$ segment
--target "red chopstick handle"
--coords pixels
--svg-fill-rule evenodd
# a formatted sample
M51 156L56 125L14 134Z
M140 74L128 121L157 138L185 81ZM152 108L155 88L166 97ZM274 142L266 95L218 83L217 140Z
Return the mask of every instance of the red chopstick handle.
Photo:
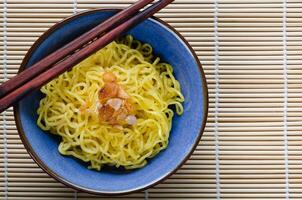
M127 21L117 27L104 35L89 45L62 61L29 82L28 82L0 100L0 113L6 109L34 90L38 89L44 84L48 82L57 76L70 69L85 58L92 54L98 50L104 47L111 42L120 35L134 26L139 23L150 17L157 12L175 0L162 0L154 4Z
M155 0L140 0L132 5L116 14L94 28L87 32L83 34L74 40L41 60L27 69L21 72L16 76L1 85L0 86L0 98L6 95L10 92L14 90L28 81L32 79L48 69L52 65L63 59L65 57L81 47L93 39L110 30L117 25L122 23L131 17L135 14L139 12L139 10Z

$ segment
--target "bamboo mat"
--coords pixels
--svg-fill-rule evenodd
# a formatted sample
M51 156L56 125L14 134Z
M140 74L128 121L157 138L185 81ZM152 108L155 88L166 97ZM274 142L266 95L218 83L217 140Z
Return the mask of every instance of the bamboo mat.
M190 160L174 175L163 183L147 191L126 196L112 198L106 197L97 197L67 188L44 173L30 158L20 140L16 130L12 108L0 115L0 199L19 200L28 200L77 199L81 200L98 199L235 199L257 200L266 199L302 199L302 57L302 0L177 0L171 5L156 15L171 24L184 35L196 51L207 75L210 101L209 116L204 136ZM1 0L0 7L1 12L0 21L0 55L1 59L0 74L1 82L15 75L24 55L34 41L50 26L73 13L92 8L124 7L135 1L133 0Z

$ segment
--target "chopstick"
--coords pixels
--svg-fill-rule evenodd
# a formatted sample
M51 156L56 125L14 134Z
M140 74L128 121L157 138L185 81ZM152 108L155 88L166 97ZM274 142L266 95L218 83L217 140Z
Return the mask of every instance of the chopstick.
M12 78L8 81L0 85L0 98L6 95L10 92L14 90L26 82L32 79L42 72L46 71L50 66L56 63L64 58L73 52L89 42L98 36L112 29L116 26L124 22L150 3L155 0L140 0L132 5L116 14L94 28L87 32L83 34L71 42L62 47L41 60L29 68L23 71L16 76Z
M35 90L40 88L40 87L59 75L68 70L81 61L98 50L104 47L122 34L126 31L130 29L139 23L150 17L157 12L175 0L160 0L126 21L113 29L109 31L99 38L91 43L80 50L74 53L65 59L39 75L18 88L14 90L2 98L0 100L0 113L18 101L26 95Z

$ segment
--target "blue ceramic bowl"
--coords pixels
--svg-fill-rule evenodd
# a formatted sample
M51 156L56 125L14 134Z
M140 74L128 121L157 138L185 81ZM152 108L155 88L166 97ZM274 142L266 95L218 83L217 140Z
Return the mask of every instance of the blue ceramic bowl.
M208 107L208 100L206 82L205 77L198 59L192 49L182 36L167 24L155 17L144 22L132 29L129 33L142 42L146 42L152 45L156 54L174 67L176 77L179 81L186 100L184 104L184 114L181 116L175 116L173 120L173 127L170 134L169 145L167 149L161 152L155 157L149 160L145 167L131 171L121 171L114 169L107 169L100 171L89 170L84 163L72 157L61 156L58 151L58 147L59 141L57 137L43 131L36 125L37 117L37 109L42 95L39 91L35 91L18 103L15 107L15 116L20 136L28 152L41 168L54 178L63 183L73 188L87 192L98 194L122 194L145 189L158 183L176 171L189 157L200 140L206 122ZM76 15L57 24L41 36L28 52L21 66L21 70L25 69L86 31L92 28L114 14L117 10L93 10Z

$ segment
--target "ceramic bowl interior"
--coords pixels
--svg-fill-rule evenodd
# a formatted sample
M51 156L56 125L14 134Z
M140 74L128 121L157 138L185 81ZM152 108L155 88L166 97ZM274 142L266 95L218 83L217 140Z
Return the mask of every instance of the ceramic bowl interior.
M59 138L41 130L36 124L37 118L37 109L42 95L39 91L35 91L17 104L15 107L15 113L17 125L21 138L26 148L38 165L54 178L67 185L83 191L100 194L118 194L131 192L144 189L157 183L171 174L185 162L199 141L204 128L207 114L207 91L205 78L198 60L196 56L185 40L172 28L160 20L154 18L145 21L127 33L140 41L150 43L153 47L156 55L160 56L162 60L171 64L174 68L174 72L181 85L183 94L186 100L184 104L185 113L181 116L175 116L173 120L173 126L170 136L168 148L160 153L155 157L149 160L147 165L143 168L131 171L126 171L107 168L101 171L88 170L86 164L72 157L61 156L58 151ZM112 10L95 10L76 15L54 26L37 40L24 59L21 70L35 63L44 57L81 34L90 29L109 17L113 15L116 11Z

